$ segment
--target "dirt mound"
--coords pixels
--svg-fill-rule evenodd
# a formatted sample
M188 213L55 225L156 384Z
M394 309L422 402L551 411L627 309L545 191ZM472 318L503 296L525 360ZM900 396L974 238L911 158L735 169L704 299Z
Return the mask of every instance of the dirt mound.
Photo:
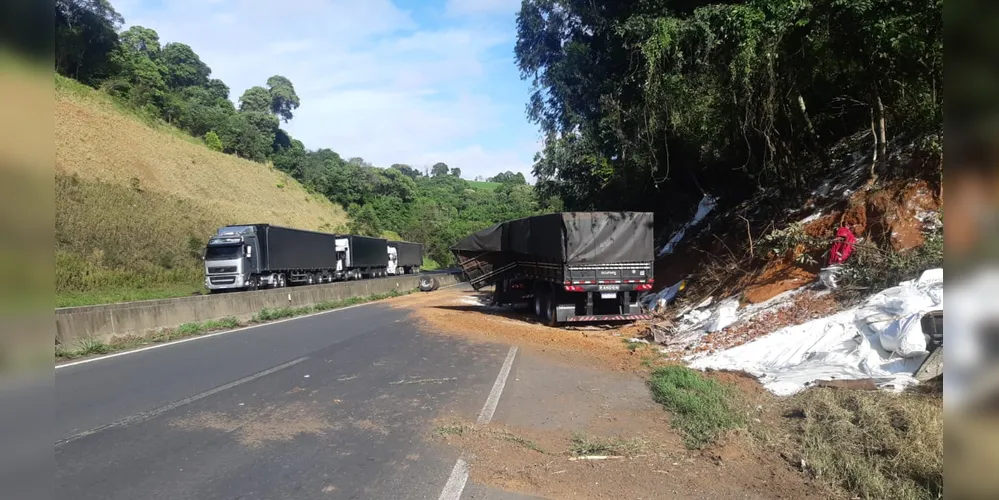
M939 211L942 203L935 189L926 180L910 180L908 181L895 181L878 190L857 192L848 200L845 207L832 215L839 218L840 223L848 227L859 237L866 237L881 245L889 246L897 251L904 251L921 246L924 242L923 233L924 221L929 214Z

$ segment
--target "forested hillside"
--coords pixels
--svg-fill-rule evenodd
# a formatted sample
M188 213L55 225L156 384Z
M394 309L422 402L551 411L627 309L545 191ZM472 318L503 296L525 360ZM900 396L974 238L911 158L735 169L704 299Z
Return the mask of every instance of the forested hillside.
M461 171L442 162L429 166L392 165L382 169L359 158L344 158L328 146L309 149L282 129L303 103L290 80L278 74L241 93L234 103L230 89L189 46L178 41L164 42L154 29L135 25L123 30L124 20L107 0L57 0L55 7L55 68L65 79L57 79L57 156L59 160L56 232L61 242L57 266L59 303L73 304L186 294L200 287L198 247L218 224L246 222L266 222L313 229L400 238L425 243L430 264L448 265L452 258L447 249L459 236L497 222L559 207L558 200L540 202L522 174L503 172L487 183L473 183L460 178ZM144 227L170 240L152 246L133 236ZM213 153L233 156L227 161L211 160ZM260 163L260 169L246 169L247 161ZM211 189L226 185L224 194Z
M560 197L568 208L654 209L669 217L687 218L705 192L733 204L759 191L772 190L774 197L804 193L820 173L841 164L826 151L846 137L867 130L873 164L881 166L892 146L902 146L912 139L942 132L943 41L942 0L781 0L711 1L644 0L636 1L524 0L517 22L516 59L524 77L534 83L528 113L548 137L535 169L540 193ZM919 145L939 153L940 140Z

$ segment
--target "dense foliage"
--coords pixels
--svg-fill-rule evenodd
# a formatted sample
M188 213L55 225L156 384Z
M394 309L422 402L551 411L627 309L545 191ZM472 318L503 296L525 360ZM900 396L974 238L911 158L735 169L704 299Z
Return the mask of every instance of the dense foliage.
M275 74L262 85L245 90L234 105L228 85L212 76L211 68L186 44L174 42L162 44L155 30L135 25L122 32L124 20L107 0L57 0L55 4L55 65L57 72L102 90L150 118L165 121L204 141L208 148L260 162L268 161L301 182L307 189L320 193L346 208L351 222L335 230L367 235L391 235L425 243L429 257L444 265L453 259L446 248L465 234L507 219L521 217L560 206L555 202L540 202L522 174L507 172L495 176L496 189L482 189L460 178L462 171L439 161L424 172L402 163L379 169L360 158L344 159L332 149L307 150L303 143L291 137L280 125L293 119L295 110L302 104L290 79Z
M516 57L523 76L534 83L528 113L546 135L546 144L534 167L540 191L563 198L568 209L622 208L663 210L694 205L704 191L732 199L766 187L789 193L804 188L809 175L833 162L823 154L838 140L864 129L873 132L872 149L883 159L889 140L909 134L939 131L942 121L942 0L761 0L733 1L625 0L525 0L518 15Z

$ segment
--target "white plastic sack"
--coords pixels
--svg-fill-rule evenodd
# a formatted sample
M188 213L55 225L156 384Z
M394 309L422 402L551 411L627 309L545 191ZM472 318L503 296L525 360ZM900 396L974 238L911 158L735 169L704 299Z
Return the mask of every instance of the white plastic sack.
M889 324L884 330L879 333L879 339L882 349L889 352L893 352L905 358L911 357L925 353L927 349L925 336L922 331L921 320L922 314L916 313L897 319Z
M708 320L705 330L708 332L716 332L722 330L734 323L738 320L737 311L739 307L739 302L735 299L729 299L722 302L711 315Z
M650 294L642 299L642 306L647 310L659 310L665 307L678 293L683 281L681 281L655 294Z

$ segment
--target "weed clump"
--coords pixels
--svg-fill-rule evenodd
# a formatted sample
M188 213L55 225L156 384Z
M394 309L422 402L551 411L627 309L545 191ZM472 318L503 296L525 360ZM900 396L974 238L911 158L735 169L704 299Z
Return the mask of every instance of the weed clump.
M741 427L744 423L744 419L737 409L735 403L736 393L732 388L688 368L680 366L666 366L654 370L648 383L654 400L672 413L672 425L684 435L684 442L687 447L693 449L701 448L712 442L725 431Z

